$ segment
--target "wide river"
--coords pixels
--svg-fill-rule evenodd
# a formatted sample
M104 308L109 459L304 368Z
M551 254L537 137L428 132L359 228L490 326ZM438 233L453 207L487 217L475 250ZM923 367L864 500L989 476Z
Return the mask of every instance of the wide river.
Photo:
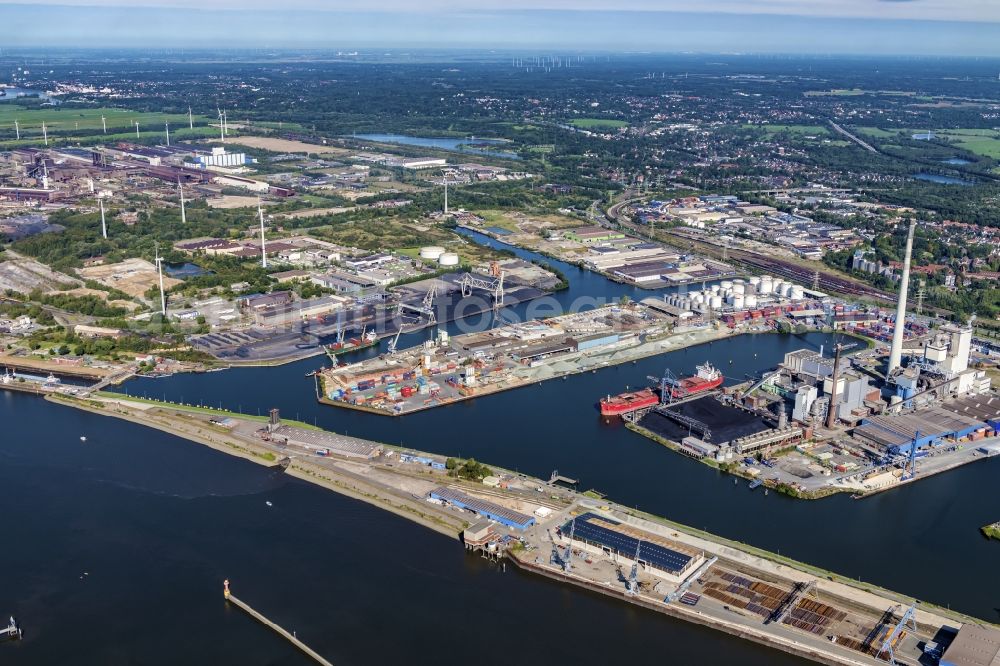
M792 664L798 660L717 633L508 569L506 573L464 552L456 542L377 509L163 433L47 403L32 396L0 392L0 493L7 519L0 547L0 613L17 613L28 631L23 644L0 644L0 663L41 664L309 663L283 641L221 601L221 579L232 578L235 592L277 620L336 664L466 664L473 649L479 663L571 663ZM545 477L555 468L618 500L699 527L995 621L1000 582L990 573L1000 551L977 534L979 526L1000 518L996 480L1000 461L981 462L861 502L840 496L809 503L760 493L599 418L593 404L603 394L638 385L667 366L684 373L708 358L733 381L776 364L787 350L831 344L830 336L745 336L396 419L318 405L304 373L324 363L316 358L276 368L252 368L129 382L128 392L262 412L271 407L337 431L433 451L471 456ZM565 307L581 294L614 299L649 295L553 261L573 285L557 297ZM399 344L412 344L428 333L419 333Z

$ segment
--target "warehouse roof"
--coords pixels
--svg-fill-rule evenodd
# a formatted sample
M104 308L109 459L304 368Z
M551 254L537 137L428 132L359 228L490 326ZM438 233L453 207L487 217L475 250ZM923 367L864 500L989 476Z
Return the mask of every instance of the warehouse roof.
M884 416L875 416L864 420L862 425L854 431L867 438L887 446L907 444L919 435L921 442L957 433L964 434L983 425L980 420L939 407L933 407L916 412Z
M569 535L572 529L574 539L582 540L595 545L612 549L622 556L634 559L638 550L638 560L661 570L675 574L684 571L695 557L696 553L654 534L642 531L592 513L585 513L575 519L575 525L571 525L572 521L568 522L562 526L561 531L564 535Z
M945 652L939 663L943 666L1000 666L1000 631L995 629L973 624L967 624L962 626L957 636Z
M477 513L501 517L515 524L525 526L535 523L532 517L493 502L477 498L457 490L443 486L431 491L430 496L472 510Z
M306 429L284 425L280 425L272 430L272 437L286 438L291 442L318 449L325 448L333 452L344 456L370 458L374 457L382 451L381 446L367 441L324 431Z
M991 394L989 395L963 397L944 405L944 408L954 413L982 420L995 420L1000 419L1000 397Z

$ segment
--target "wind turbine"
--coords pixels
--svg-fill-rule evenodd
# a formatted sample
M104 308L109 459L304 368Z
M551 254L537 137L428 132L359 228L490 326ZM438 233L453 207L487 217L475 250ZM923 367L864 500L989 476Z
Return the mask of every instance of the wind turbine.
M218 115L220 130L220 139L223 143L225 139L225 128L223 120L223 117L221 109L218 109Z
M47 129L45 124L43 121L42 126L44 142L45 146L48 146L47 131Z
M102 122L103 132L105 134L107 133L106 118L103 114L101 117Z
M139 123L137 119L135 122L137 140L140 139Z
M267 267L266 251L265 238L265 233L264 218L259 197L258 198L258 209L260 225L261 250L262 254L262 266L265 270Z
M166 146L169 147L170 145L169 124L168 122L165 123L166 141Z
M165 321L166 315L165 294L164 289L162 267L163 258L159 256L158 249L158 243L155 247L155 262L158 272L160 296L161 296L161 312Z
M19 124L17 119L16 118L14 122L15 126L16 136L17 140L20 140L19 128Z
M178 186L180 198L181 216L182 224L186 224L186 219L185 202L182 183L179 177L178 179Z
M108 239L107 230L105 216L105 210L103 202L103 198L99 198L100 210L101 218L102 236L104 239Z
M227 110L223 109L222 111L223 127L224 135L228 135L228 121Z
M193 119L191 107L189 105L189 114L188 112L189 120L189 129L193 129Z

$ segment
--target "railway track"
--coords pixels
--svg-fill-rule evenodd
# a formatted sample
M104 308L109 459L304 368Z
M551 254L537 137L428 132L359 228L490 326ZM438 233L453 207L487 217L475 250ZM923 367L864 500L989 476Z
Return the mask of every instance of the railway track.
M820 269L806 268L795 263L742 250L729 248L725 261L744 265L768 274L788 279L804 286L813 286L816 271L820 272L817 288L821 291L870 299L880 303L895 304L896 296L860 282L843 278ZM671 237L675 246L680 247L681 241L690 244L695 251L718 260L722 260L723 248L719 246L674 230L662 232L667 236ZM655 240L649 236L648 231L639 227L621 213L623 207L640 199L628 198L608 208L607 215L611 220L639 237Z

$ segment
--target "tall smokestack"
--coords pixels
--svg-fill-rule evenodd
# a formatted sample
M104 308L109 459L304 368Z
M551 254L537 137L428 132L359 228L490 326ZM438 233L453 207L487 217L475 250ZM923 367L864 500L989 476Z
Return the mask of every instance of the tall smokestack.
M827 416L825 425L827 429L832 429L836 421L836 414L839 395L838 387L840 372L841 351L842 347L839 343L835 348L835 358L832 376L832 388L828 408Z
M905 324L906 306L912 251L916 220L911 218L908 232L903 265L894 329L887 370L887 379L900 365Z

